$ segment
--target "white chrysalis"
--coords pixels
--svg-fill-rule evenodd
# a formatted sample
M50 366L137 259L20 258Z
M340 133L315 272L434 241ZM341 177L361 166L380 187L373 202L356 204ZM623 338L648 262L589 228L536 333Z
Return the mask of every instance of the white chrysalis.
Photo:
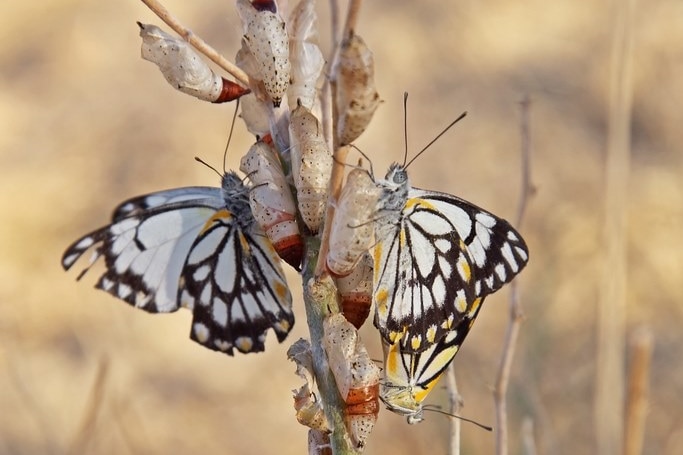
M287 91L288 102L290 107L297 106L297 100L308 109L312 110L317 98L317 82L324 65L324 58L320 49L317 44L317 17L315 12L313 0L301 0L293 10L289 18L289 22L291 75L290 85Z
M170 85L182 92L206 101L217 103L231 101L249 92L249 90L214 73L209 66L186 41L168 34L155 25L138 23L142 40L141 52L142 58L156 64Z
M373 243L374 235L374 225L373 218L381 191L365 169L353 168L348 175L337 204L334 217L330 231L329 248L326 260L328 269L335 275L342 276L351 273L361 257L369 250Z
M345 411L345 422L353 443L357 449L362 448L376 421L379 410L379 386L381 371L371 359L358 334L357 330L340 314L333 314L324 321L323 326L324 332L323 343L331 370L333 374L341 396L347 404Z
M332 156L323 135L322 128L315 116L304 106L300 105L291 112L289 129L290 135L292 174L297 191L298 207L304 221L312 232L317 232L324 216L328 194L328 185L333 162Z
M275 2L260 2L254 5L247 0L237 0L237 8L244 27L244 43L256 62L256 75L247 68L241 68L252 77L263 82L265 90L271 99L275 107L279 106L289 84L290 76L289 47L289 40L285 22L275 10Z
M262 141L258 141L250 149L240 162L240 170L246 174L252 183L250 194L250 206L255 219L267 235L280 257L298 270L303 253L303 243L296 220L296 206L276 151L272 146Z
M363 258L348 275L335 278L336 283L340 298L340 305L345 318L359 330L369 315L371 309L372 301L373 272L372 261L367 253Z
M374 80L374 59L372 53L360 37L352 33L342 44L339 61L339 72L337 98L337 111L339 118L337 129L339 140L342 145L351 143L364 132L381 100L376 90Z

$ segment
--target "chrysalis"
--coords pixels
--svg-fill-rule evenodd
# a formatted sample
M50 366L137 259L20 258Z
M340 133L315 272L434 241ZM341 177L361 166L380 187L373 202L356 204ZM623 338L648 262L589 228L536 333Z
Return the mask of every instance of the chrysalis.
M358 449L363 447L377 419L379 408L379 384L381 371L370 358L358 335L357 330L340 314L333 314L325 320L323 325L324 333L323 341L329 364L341 396L346 401L345 422L354 446Z
M296 363L296 374L304 380L304 384L298 390L294 390L294 405L298 422L313 429L326 433L331 432L331 427L322 408L322 403L316 399L315 394L310 391L314 383L313 368L313 362L310 342L304 339L300 339L288 349L287 354L288 358Z
M295 203L276 152L270 145L262 141L258 141L251 147L249 151L242 159L240 165L240 170L245 173L253 184L250 193L250 204L252 212L257 222L265 232L281 258L294 267L298 269L303 253L303 243L296 220L296 210Z
M333 455L331 447L329 434L318 430L309 429L308 436L308 455Z
M340 301L342 312L348 321L359 330L369 315L372 303L372 297L373 271L371 259L367 254L356 266L350 274L335 279L340 297Z
M333 161L332 156L325 141L320 123L306 107L299 105L291 114L289 127L290 135L292 169L297 195L299 210L304 221L312 232L317 232L324 216L328 194L328 182L330 177Z
M329 249L326 260L328 269L335 275L342 276L351 273L361 257L371 248L374 237L374 225L373 218L381 191L366 170L354 168L349 173L339 198L330 232Z
M258 2L253 4L246 0L237 0L237 8L244 27L244 42L257 63L257 74L252 74L247 69L243 68L249 75L262 82L275 107L279 106L289 84L290 76L289 47L289 40L285 23L275 10L275 2Z
M339 62L339 73L337 97L337 102L339 119L337 130L342 145L351 143L364 132L381 100L375 88L374 79L374 61L372 53L359 36L352 33L342 44Z
M170 85L180 91L206 101L221 103L234 100L249 92L249 90L214 73L207 64L193 49L190 44L165 32L155 25L138 23L143 42L141 49L142 58L156 64Z
M324 65L324 58L321 51L316 42L317 38L317 31L316 24L317 18L314 8L314 0L301 0L293 10L289 18L291 77L290 85L287 91L289 107L297 106L297 99L308 109L312 109L317 97L317 82Z

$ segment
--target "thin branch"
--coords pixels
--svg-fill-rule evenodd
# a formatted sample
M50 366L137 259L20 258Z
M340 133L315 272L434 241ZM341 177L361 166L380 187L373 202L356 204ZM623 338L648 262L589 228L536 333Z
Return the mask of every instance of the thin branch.
M462 400L457 388L454 363L452 362L446 372L446 383L448 394L450 408L448 412L454 416L460 415L460 409L462 404ZM460 449L461 419L456 417L450 417L449 434L449 446L448 455L460 455Z
M327 97L323 99L330 104L323 104L324 111L332 115L332 121L327 123L328 128L331 122L331 141L334 159L329 186L328 200L320 250L320 254L316 265L315 276L322 276L325 272L325 260L329 246L328 240L335 209L334 206L341 192L345 170L345 165L349 150L349 146L339 147L339 140L337 130L337 111L336 100L338 72L338 60L343 39L339 39L335 36L334 42L335 46L332 52L332 57L325 89L323 93ZM356 25L362 3L362 0L352 0L349 4L343 33L344 37L348 36ZM336 1L331 1L331 7L336 9ZM338 29L337 25L333 24L333 29ZM336 12L332 19L337 20ZM325 130L325 119L323 127Z
M493 393L496 413L496 455L507 455L508 449L507 402L506 398L509 381L517 340L523 319L523 312L519 300L517 279L510 284L509 321L505 336L504 344ZM531 158L530 153L530 135L529 114L531 102L528 96L525 96L521 103L521 121L520 126L522 143L521 147L522 163L522 188L517 216L516 227L520 228L523 222L526 211L528 198L534 193L530 177Z
M249 88L249 78L247 74L233 63L228 60L220 54L213 48L190 30L182 25L158 0L141 0L144 4L160 18L164 22L179 35L208 58L234 77L240 83L245 87Z
M323 321L331 313L339 313L336 287L329 276L323 277L314 276L314 270L312 266L312 260L316 255L320 257L316 238L310 236L306 241L307 267L303 270L304 300L311 342L311 346L315 379L320 393L326 416L333 428L333 432L330 439L334 455L349 454L357 454L350 445L350 440L344 420L345 403L340 394L333 375L329 368L326 354L323 347Z

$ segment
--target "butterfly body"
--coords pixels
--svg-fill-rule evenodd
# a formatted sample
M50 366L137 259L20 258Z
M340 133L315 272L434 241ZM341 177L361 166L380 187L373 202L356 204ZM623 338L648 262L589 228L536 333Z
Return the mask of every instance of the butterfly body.
M291 298L277 254L252 215L249 206L249 189L234 172L227 172L222 179L222 187L188 187L162 191L130 199L115 208L111 224L84 236L69 247L62 258L63 267L68 270L90 249L94 249L93 255L78 278L82 277L100 257L104 257L105 271L96 283L97 287L134 306L153 313L176 311L181 306L193 311L191 338L206 347L232 355L235 347L240 353L264 351L265 334L271 327L282 342L295 322L291 308Z

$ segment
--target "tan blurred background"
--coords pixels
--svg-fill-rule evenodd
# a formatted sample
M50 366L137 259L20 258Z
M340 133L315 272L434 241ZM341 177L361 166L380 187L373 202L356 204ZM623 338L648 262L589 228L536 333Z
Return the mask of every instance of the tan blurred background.
M214 164L220 163L233 106L204 103L170 89L155 67L140 58L137 21L161 23L136 0L114 2L46 1L2 2L0 14L0 454L168 454L305 453L306 429L295 422L290 391L300 384L284 354L289 344L306 333L298 276L288 274L296 296L297 326L283 346L270 339L267 353L229 358L202 348L188 339L190 314L148 315L93 289L94 275L80 283L60 268L59 257L71 240L105 223L113 207L123 199L154 190L191 185L219 185L215 175L191 159L195 154ZM454 193L512 220L519 192L519 101L526 92L532 97L533 181L538 190L522 230L531 250L531 263L519 279L526 314L510 384L511 453L521 453L519 436L524 418L533 418L539 454L594 453L593 400L596 302L599 291L606 127L613 4L606 1L367 1L357 29L375 53L378 89L384 100L368 132L358 142L380 171L403 154L401 93L409 91L409 147L414 153L464 109L470 115L410 168L414 185ZM683 454L683 290L683 153L683 4L677 0L640 2L635 30L631 176L628 195L628 331L643 324L653 329L655 341L645 454ZM460 388L465 400L464 415L493 425L492 387L507 321L508 289L490 298L456 361ZM365 453L374 454L446 453L447 419L435 414L418 426L408 426L401 418L383 410ZM167 0L166 5L191 28L228 56L234 56L241 34L233 2ZM463 453L493 453L494 436L466 424L463 429ZM240 125L231 146L228 165L234 169L252 139ZM379 339L369 322L362 332L374 358L380 358ZM329 6L321 0L319 8L323 41L328 42ZM439 388L428 401L443 404L445 393ZM94 388L98 371L103 372L99 389Z

